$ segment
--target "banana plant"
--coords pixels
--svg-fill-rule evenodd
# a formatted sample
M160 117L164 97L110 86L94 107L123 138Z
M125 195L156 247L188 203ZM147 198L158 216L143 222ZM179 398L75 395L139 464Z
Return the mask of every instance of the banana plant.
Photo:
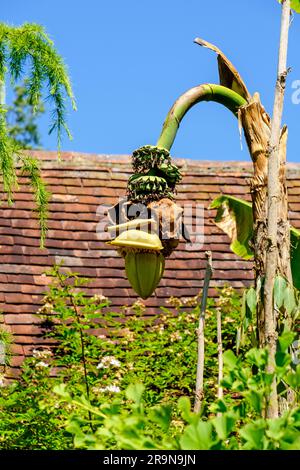
M169 256L177 245L176 230L174 226L178 225L178 221L182 212L174 202L174 196L176 192L176 185L181 179L180 172L171 160L170 151L178 130L180 123L189 110L199 103L209 101L217 102L234 114L243 128L253 163L254 174L250 183L253 206L254 238L254 259L257 278L263 276L265 263L266 223L267 165L268 144L270 133L270 118L260 102L258 92L251 96L244 82L234 66L219 48L198 37L196 43L217 53L220 80L220 84L202 84L188 90L177 99L168 114L163 125L162 131L155 146L147 145L135 151L132 156L133 175L128 179L127 194L129 200L116 212L125 214L124 222L131 222L126 216L130 204L145 203L148 209L153 209L159 228L159 234L163 247L161 251L164 257ZM285 159L286 128L282 129L280 149L283 163ZM167 226L173 225L173 233L168 234L162 225L162 219L167 220ZM131 248L136 250L140 248L134 238ZM125 259L126 255L122 246L119 251ZM112 216L111 225L115 224L115 220ZM284 164L281 171L284 176ZM118 237L113 241L117 245ZM284 177L281 182L284 186ZM141 278L146 277L142 273Z
M198 103L210 101L217 102L232 112L238 120L240 126L243 130L253 164L253 175L250 181L250 191L252 199L253 229L252 246L254 257L254 268L256 281L261 283L264 278L266 270L266 247L268 243L267 224L267 197L269 144L271 132L271 119L261 103L259 93L251 95L236 68L220 49L214 45L200 38L196 38L195 43L211 50L217 54L220 83L214 84L207 83L191 88L178 98L170 110L163 125L162 131L155 146L147 145L135 151L132 156L134 173L128 180L127 194L130 203L144 202L148 208L155 207L158 214L162 212L159 208L161 201L167 200L172 205L177 183L181 180L179 171L170 160L170 151L176 136L180 123L189 110ZM285 168L286 158L287 129L285 125L281 130L279 146L280 172L280 201L278 215L281 227L278 233L278 274L291 281L290 261L289 257L290 241L288 217ZM167 257L177 245L176 237L173 232L169 238L162 239L163 227L159 226L159 235L163 245L162 255ZM257 309L259 340L261 346L265 345L264 304L261 302ZM138 248L135 240L133 248ZM180 210L174 209L177 214Z

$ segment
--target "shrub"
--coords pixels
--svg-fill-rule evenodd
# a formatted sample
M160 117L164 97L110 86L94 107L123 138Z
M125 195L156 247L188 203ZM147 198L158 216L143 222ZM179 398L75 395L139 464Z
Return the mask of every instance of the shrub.
M206 315L206 330L205 398L200 416L190 412L194 393L197 356L196 346L199 310L198 299L170 299L170 309L161 308L155 316L149 316L141 301L122 308L118 313L110 309L108 300L101 295L91 297L86 294L83 287L86 281L73 273L65 273L57 266L50 272L54 279L39 311L45 336L54 341L52 349L37 349L24 363L19 380L1 389L0 396L0 449L66 449L70 448L137 449L147 448L186 449L288 448L295 448L300 444L296 437L299 424L299 410L289 411L273 422L264 420L264 413L271 377L265 371L266 351L251 349L246 341L238 356L234 355L236 332L240 322L241 298L231 287L222 288L217 299L209 299ZM279 342L276 374L284 395L286 383L296 389L299 384L300 371L293 368L287 350L294 336L287 332ZM224 355L226 374L223 382L224 398L217 400L217 382L218 368L217 359L216 308L221 309L223 322L223 346L228 350Z

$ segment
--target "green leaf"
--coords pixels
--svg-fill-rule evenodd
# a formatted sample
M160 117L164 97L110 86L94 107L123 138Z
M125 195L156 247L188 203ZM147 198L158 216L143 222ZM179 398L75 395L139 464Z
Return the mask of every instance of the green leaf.
M156 423L160 425L163 430L166 431L168 430L170 425L172 413L172 407L169 405L162 405L155 407L151 410L150 415L150 419Z
M178 401L178 409L181 413L182 417L186 422L191 423L193 419L193 415L191 411L191 403L189 398L187 397L180 397Z
M287 352L289 347L290 347L294 340L296 335L296 333L291 331L284 331L278 338L278 345L281 352Z
M224 363L229 369L233 369L236 367L238 360L238 359L233 352L234 351L228 350L224 352L223 357Z
M283 306L284 300L285 291L287 287L287 283L285 279L281 276L276 276L274 284L274 292L273 290L274 301L278 309L279 309Z
M268 421L268 428L266 431L266 436L271 439L275 441L279 441L283 438L285 430L285 420L281 418L276 418L278 419L272 419Z
M220 440L224 441L229 435L233 429L236 421L236 418L231 415L225 414L222 415L222 416L214 418L212 421L218 436Z
M199 421L195 424L187 426L184 433L180 439L180 446L182 450L209 450L214 443L212 439L212 427L211 423Z
M300 0L291 0L290 5L292 10L293 9L296 13L300 13ZM278 0L279 3L282 3L282 0Z
M291 7L296 13L300 13L300 0L291 0Z
M137 383L135 384L130 384L127 388L125 392L126 396L127 399L132 401L138 404L140 403L145 389L144 385L140 384L141 383Z
M245 259L250 259L253 255L252 250L249 245L249 243L253 235L253 224L252 207L250 203L231 196L222 195L215 199L210 206L211 209L217 209L217 213L215 220L216 225L224 231L231 238L231 250L236 254Z
M245 440L247 445L245 448L255 450L261 450L265 447L263 447L266 423L262 420L254 423L248 424L242 428L239 432L240 436Z
M294 371L289 372L285 378L286 383L290 386L295 390L299 389L300 385L300 365L299 363ZM299 361L299 357L296 357L296 355L294 355L294 360ZM298 426L300 427L300 418ZM299 414L300 416L300 411Z
M62 383L61 384L54 386L53 391L55 393L61 397L65 399L71 399L71 397L70 393L66 390L68 384Z
M217 214L215 218L216 225L228 235L231 241L231 250L237 255L244 259L249 259L253 256L253 252L250 243L253 236L253 223L252 204L241 199L226 195L222 195L213 200L210 206L211 209L217 209ZM294 286L300 290L300 231L292 227L290 228L291 245L291 266Z
M246 296L246 301L247 305L249 308L251 313L255 315L257 303L257 297L256 290L252 287L247 291Z
M263 399L262 394L255 390L250 390L250 391L246 393L247 398L249 402L255 411L260 414L261 413L264 402Z
M287 287L284 293L284 302L283 300L284 306L288 314L291 315L294 310L296 307L296 303L294 290L291 286L287 286Z
M267 350L263 349L252 348L246 353L246 357L252 364L257 366L259 368L264 368L267 364L268 358L268 354Z

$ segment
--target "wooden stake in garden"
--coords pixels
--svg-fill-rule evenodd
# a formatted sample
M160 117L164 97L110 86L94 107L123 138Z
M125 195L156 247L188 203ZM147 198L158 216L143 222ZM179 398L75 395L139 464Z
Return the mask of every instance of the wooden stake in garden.
M202 295L200 309L199 321L197 333L198 339L198 352L197 365L196 384L195 397L194 412L199 413L204 396L204 379L203 381L204 373L205 347L205 336L204 332L205 322L205 314L207 302L208 293L209 285L212 275L213 271L212 264L212 255L210 251L205 252L207 262Z
M267 231L268 243L266 247L266 270L264 290L265 334L265 341L269 351L269 358L268 371L273 374L275 366L275 358L277 337L276 318L276 312L274 308L274 298L273 294L275 278L279 270L280 263L286 264L289 259L289 253L282 253L278 246L281 241L278 235L279 230L283 232L283 236L288 237L288 247L289 243L288 208L286 198L282 192L285 188L285 182L280 183L280 168L281 164L280 159L279 145L280 145L281 126L287 70L288 37L290 17L290 0L282 0L282 6L281 27L279 51L277 75L270 140L269 142L268 167L268 188ZM267 417L273 418L278 416L278 410L277 387L276 380L274 380L267 408ZM282 259L284 254L286 259Z
M218 356L218 399L222 400L223 396L223 388L221 384L222 384L223 376L223 356L222 335L222 315L221 308L217 307L217 334Z

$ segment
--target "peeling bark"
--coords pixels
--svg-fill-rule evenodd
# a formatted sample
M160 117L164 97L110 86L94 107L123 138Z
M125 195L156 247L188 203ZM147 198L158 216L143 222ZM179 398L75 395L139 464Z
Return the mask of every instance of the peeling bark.
M253 163L253 176L249 182L252 201L254 226L253 233L254 265L256 288L261 281L265 273L266 258L265 258L267 238L267 158L268 146L270 135L270 118L261 105L259 95L256 93L250 103L240 109L240 117L246 140ZM265 321L264 311L262 302L259 302L257 312L257 321L259 340L259 344L263 347L265 343L264 325Z

